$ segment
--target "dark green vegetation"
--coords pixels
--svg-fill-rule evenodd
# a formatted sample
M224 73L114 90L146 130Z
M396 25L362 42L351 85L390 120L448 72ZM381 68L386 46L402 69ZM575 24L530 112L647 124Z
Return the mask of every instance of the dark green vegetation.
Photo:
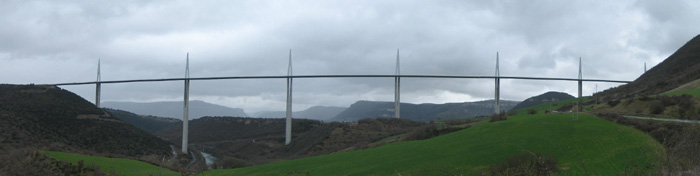
M133 157L139 157L151 155L162 156L170 156L170 149L168 143L107 114L89 102L72 93L56 87L36 86L0 85L0 136L0 144L1 152L27 147L45 148L58 151L84 151L96 153L107 153L117 155Z
M151 135L107 114L89 102L72 93L56 87L27 85L0 85L0 160L9 161L12 153L25 153L37 150L47 150L80 153L95 155L130 158L160 164L161 158L171 156L169 143L157 137ZM2 173L12 175L18 174L0 167ZM24 168L39 170L39 168ZM42 166L29 164L29 166ZM35 161L41 163L44 161ZM32 157L38 159L42 158Z
M328 154L337 152L358 150L375 147L395 142L402 141L426 139L468 127L465 123L476 122L468 120L455 120L443 123L429 123L390 118L368 119L363 119L353 123L342 123L338 122L324 123L315 120L293 119L293 141L288 145L284 145L284 135L285 123L284 119L241 118L237 117L204 117L190 121L190 141L193 146L213 155L219 159L212 167L217 168L236 168L298 158ZM156 134L177 143L181 138L181 123Z
M419 104L401 103L401 118L416 121L425 121L471 117L484 116L491 115L494 111L493 107L494 101L492 100L488 100L486 101L458 103L436 104ZM394 117L394 102L384 102L358 101L350 106L350 107L336 116L332 121L355 121L366 118ZM507 110L514 106L519 102L513 101L500 100L501 108Z
M217 170L205 172L201 175L283 175L294 172L307 172L312 175L412 175L418 173L439 173L443 171L455 174L478 174L499 163L507 161L509 157L524 152L532 152L554 157L558 162L558 174L565 175L624 174L626 169L632 169L644 173L652 173L655 171L645 168L655 164L663 150L660 144L649 136L633 128L620 125L586 114L581 114L580 120L571 121L571 114L561 114L557 115L510 116L508 120L483 124L452 133L425 140L394 143L377 148L312 157L230 170Z
M45 155L36 150L14 150L11 152L3 156L3 160L0 163L0 176L12 176L23 175L32 176L36 175L47 176L80 175L108 175L101 171L99 167L94 167L79 163L72 163L64 161L59 161L51 157Z
M537 105L550 102L557 102L575 98L575 97L566 93L560 92L546 92L546 93L525 99L525 100L519 103L511 109L512 110L510 111L523 109L528 108Z
M111 115L121 120L134 126L135 127L147 132L151 134L155 134L155 133L163 130L178 124L181 125L182 121L178 119L171 118L167 118L154 116L138 115L127 111L105 108L104 110Z
M66 161L78 166L85 166L91 168L100 168L102 171L111 175L180 175L180 174L151 164L139 161L120 158L114 158L100 157L60 152L44 151L40 153L47 155L60 161Z

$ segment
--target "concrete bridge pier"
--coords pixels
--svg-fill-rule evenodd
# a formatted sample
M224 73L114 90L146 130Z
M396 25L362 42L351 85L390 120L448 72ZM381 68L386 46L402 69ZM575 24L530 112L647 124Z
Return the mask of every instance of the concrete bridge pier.
M497 52L496 64L495 77L495 100L494 109L496 114L500 113L500 82L499 63L499 53Z
M96 88L96 92L95 103L96 107L100 108L100 103L101 89L101 85L100 80L101 82L100 64L100 60L98 59L97 75Z
M396 68L395 76L396 75L397 75L395 78L395 100L394 104L395 106L394 110L395 112L394 117L396 118L400 118L400 76L399 78L400 72L400 66L399 53L399 49L397 49Z
M581 58L579 58L579 66L578 83L578 105L577 112L581 112L582 110L581 106L582 88L582 73Z
M187 152L188 154L188 125L189 117L188 119L189 113L189 97L190 83L190 79L185 79L184 101L183 116L183 120L182 149L182 153L186 154ZM189 78L189 54L187 54L186 69L186 73L184 77Z
M285 145L287 145L291 143L292 131L292 86L293 81L291 77L287 77L287 88L286 93L287 97L286 104L286 120L285 139ZM288 74L287 76L292 76L292 59L291 48L289 52Z

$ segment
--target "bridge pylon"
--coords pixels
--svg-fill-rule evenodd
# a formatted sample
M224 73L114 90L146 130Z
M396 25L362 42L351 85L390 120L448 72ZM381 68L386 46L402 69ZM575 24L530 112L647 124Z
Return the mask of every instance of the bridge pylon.
M399 49L397 49L396 62L396 69L395 76L396 74L395 81L395 97L394 106L395 104L394 113L394 118L400 118L400 84L401 86L400 80L400 76L399 78L400 72L400 66Z
M96 82L96 90L95 103L96 107L100 108L100 104L101 88L101 80L100 59L98 59L97 75Z
M499 53L497 52L496 62L495 77L495 100L494 109L496 114L500 113L500 82L499 63Z
M188 137L189 133L188 133L189 111L189 99L190 81L189 79L185 79L184 82L185 83L184 96L183 118L183 120L182 149L182 153L187 154L188 152ZM187 53L186 67L185 78L188 78L189 78L189 53Z
M291 77L287 77L287 88L286 93L287 97L286 104L286 118L285 139L285 145L287 145L291 143L292 131L292 86L293 81ZM291 49L289 50L289 54L288 71L287 76L292 76L292 56Z

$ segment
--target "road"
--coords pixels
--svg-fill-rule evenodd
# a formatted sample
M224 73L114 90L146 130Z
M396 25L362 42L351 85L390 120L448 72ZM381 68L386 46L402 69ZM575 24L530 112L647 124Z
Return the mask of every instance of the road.
M175 147L172 145L170 145L171 151L172 149L173 156L170 160L169 158L169 161L174 162L177 157L178 157L178 153L176 151Z
M691 123L700 124L700 121L696 120L692 120L674 119L663 118L645 117L631 116L627 115L623 115L623 117L628 118L638 119L649 120L667 121L674 122L687 123Z
M191 155L193 159L194 160L190 162L186 167L186 169L188 169L198 161L197 157L194 152L196 151L190 150L189 151L189 152Z

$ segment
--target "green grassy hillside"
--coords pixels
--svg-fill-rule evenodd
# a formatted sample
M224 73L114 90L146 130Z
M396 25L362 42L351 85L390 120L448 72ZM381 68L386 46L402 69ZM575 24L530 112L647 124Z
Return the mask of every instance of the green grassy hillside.
M659 154L663 150L661 145L649 136L640 131L582 113L579 121L571 121L571 114L559 114L557 115L539 115L510 117L509 120L479 125L453 133L426 140L395 143L378 148L313 157L229 170L215 170L203 173L200 175L283 175L293 172L307 172L312 175L414 175L426 170L439 169L456 174L477 174L482 170L515 154L525 152L533 152L554 156L559 160L560 175L591 175L595 174L610 175L623 172L633 166L643 167L657 162Z
M129 175L180 175L179 173L150 164L145 162L139 161L120 158L110 158L93 156L69 153L48 151L43 151L43 153L60 161L65 161L70 162L74 164L78 164L78 161L83 160L84 165L99 165L101 170L108 174Z
M691 89L681 90L676 91L672 91L661 94L661 95L674 96L685 94L691 95L696 97L700 97L700 88L695 88Z

